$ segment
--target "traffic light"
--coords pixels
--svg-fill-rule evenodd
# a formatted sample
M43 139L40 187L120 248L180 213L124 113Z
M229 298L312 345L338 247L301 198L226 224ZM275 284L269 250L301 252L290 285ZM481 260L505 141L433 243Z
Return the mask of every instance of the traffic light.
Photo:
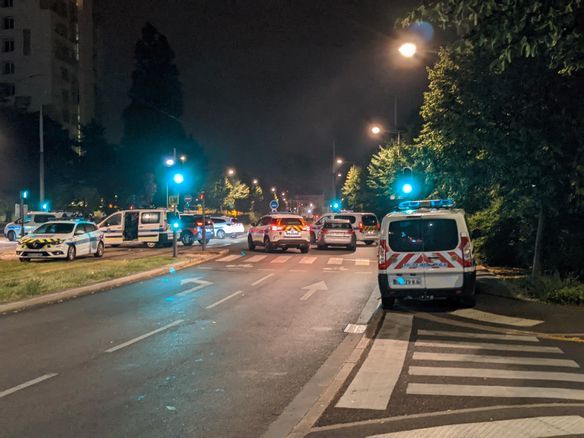
M407 167L402 170L401 176L397 179L397 189L398 195L405 196L403 197L415 196L419 190L418 185L412 174L412 169L409 167Z
M41 208L42 211L49 211L49 202L46 201L42 203Z
M23 190L21 193L21 195L22 199L26 199L28 198L28 194L29 194L28 190Z
M339 200L332 200L330 204L330 207L333 212L339 212L341 209L342 204L341 203Z
M184 181L184 175L181 173L175 173L173 177L173 182L174 180L175 184L182 184Z

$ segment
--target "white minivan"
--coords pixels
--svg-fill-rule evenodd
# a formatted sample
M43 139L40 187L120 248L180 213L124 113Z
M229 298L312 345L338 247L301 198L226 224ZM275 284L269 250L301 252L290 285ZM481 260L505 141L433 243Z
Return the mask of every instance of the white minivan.
M107 217L97 225L99 230L104 232L105 240L105 245L118 246L125 243L134 242L144 242L148 247L167 246L172 244L172 233L171 226L167 217L169 213L164 209L135 209L133 210L125 210L116 212Z
M378 283L384 308L391 308L397 298L423 300L454 298L464 307L474 307L476 274L472 244L465 220L464 211L454 208L453 200L425 200L423 201L405 201L400 204L401 211L387 214L382 221L380 241L378 251Z

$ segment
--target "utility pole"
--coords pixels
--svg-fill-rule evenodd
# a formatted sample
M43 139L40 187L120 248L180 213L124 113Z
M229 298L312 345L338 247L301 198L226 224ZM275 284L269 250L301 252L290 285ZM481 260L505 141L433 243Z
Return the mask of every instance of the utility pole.
M331 194L332 192L332 197L331 201L336 199L336 174L335 170L336 156L336 143L335 139L333 139L332 146L332 158L331 167L332 189Z
M39 189L40 195L40 201L41 207L44 203L45 193L45 184L44 153L44 125L43 106L42 102L40 106L39 117L39 177L40 185Z
M202 251L205 251L206 247L206 222L205 201L205 194L204 190L201 194L202 208L202 220L203 224L202 229Z

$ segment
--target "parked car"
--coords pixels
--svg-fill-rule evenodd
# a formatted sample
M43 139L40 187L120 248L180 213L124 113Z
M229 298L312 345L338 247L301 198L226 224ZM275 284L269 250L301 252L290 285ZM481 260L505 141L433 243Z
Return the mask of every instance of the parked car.
M180 239L185 246L192 246L196 240L201 244L203 243L203 219L202 215L184 214L180 214L181 230ZM209 217L205 217L205 239L207 244L208 242L215 237L213 221Z
M63 216L63 212L39 212L31 211L26 214L24 218L24 234L32 233L31 232L44 223L58 219ZM3 232L9 241L16 241L21 235L22 225L23 221L21 217L15 221L7 224L4 228Z
M244 225L235 218L224 216L220 216L218 217L211 217L214 227L215 232L215 236L220 239L223 239L227 236L234 238L245 233Z
M348 220L352 226L355 233L356 239L359 242L363 242L367 245L371 245L379 240L379 222L375 214L362 212L352 212L345 211L338 213L327 213L322 216L315 223L311 225L311 242L315 244L323 227L326 222L333 219L337 219Z
M330 246L344 246L352 251L356 250L356 237L355 232L348 220L333 219L325 222L319 234L319 238L316 242L318 249L325 249Z
M21 261L29 261L33 259L41 259L62 258L71 261L79 256L90 255L97 257L102 257L104 253L104 233L98 229L95 224L87 221L67 221L63 220L45 223L37 228L34 232L20 239L17 246L16 253Z

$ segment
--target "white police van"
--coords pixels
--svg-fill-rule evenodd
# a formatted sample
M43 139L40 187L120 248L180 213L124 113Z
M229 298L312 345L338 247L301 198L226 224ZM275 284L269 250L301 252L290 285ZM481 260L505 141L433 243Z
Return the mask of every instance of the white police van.
M98 224L99 231L103 231L105 238L105 245L118 246L126 243L139 242L145 243L149 247L164 246L168 246L172 244L172 231L170 221L170 216L174 214L164 209L136 209L132 210L125 210L116 212L107 217Z
M453 208L454 204L452 200L425 200L421 201L406 201L399 204L400 211L387 214L382 221L380 240L378 251L378 280L383 306L390 309L397 299L410 299L425 300L453 298L466 307L474 307L476 273L471 239L467 227L463 210Z

